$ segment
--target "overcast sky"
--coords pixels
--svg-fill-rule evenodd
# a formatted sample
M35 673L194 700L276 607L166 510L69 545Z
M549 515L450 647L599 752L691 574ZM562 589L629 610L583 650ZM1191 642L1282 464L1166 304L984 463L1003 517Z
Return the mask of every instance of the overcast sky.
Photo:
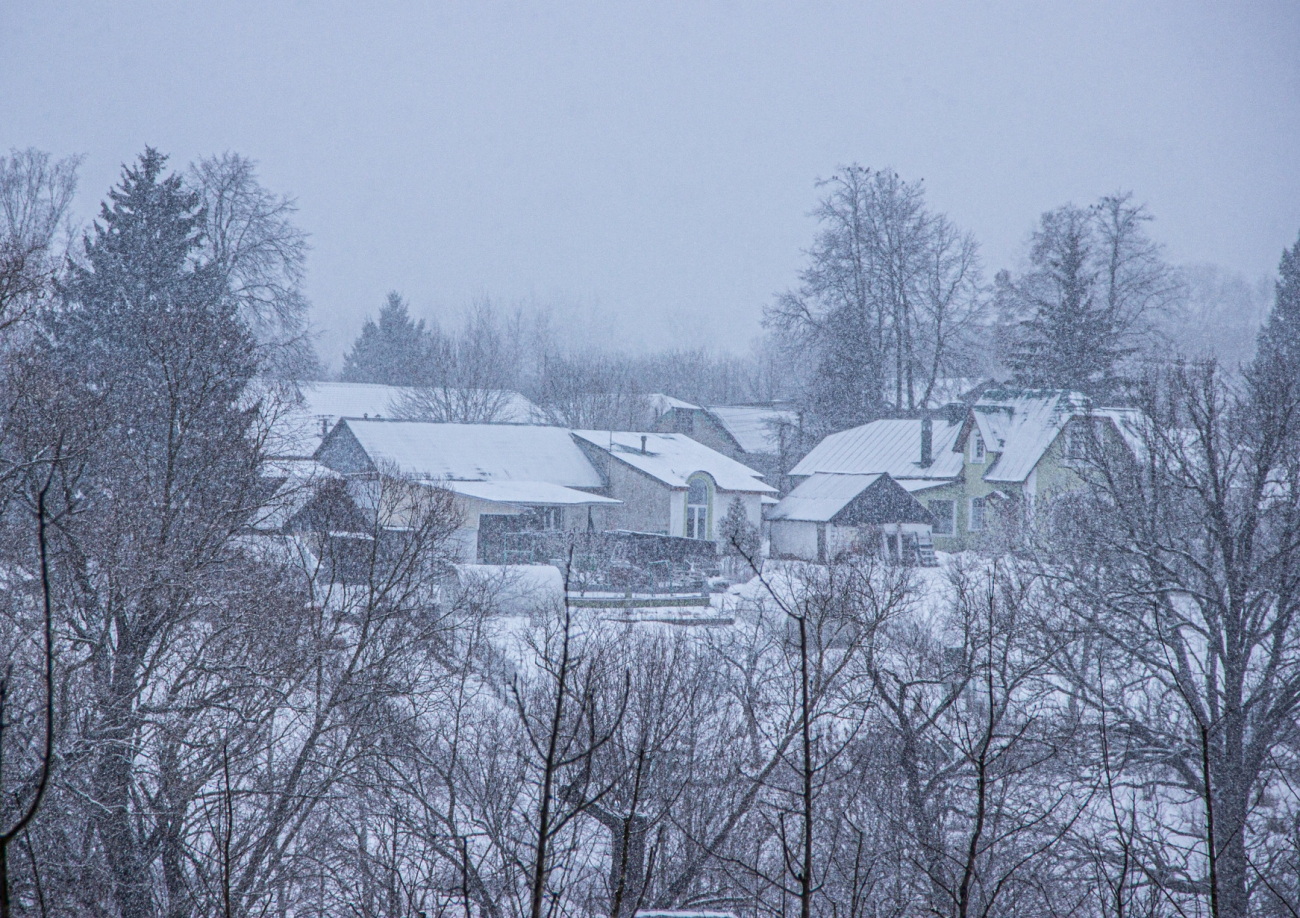
M1067 201L1085 203L1115 189L1132 189L1158 218L1151 230L1177 262L1212 262L1254 277L1271 272L1300 229L1300 4L1294 2L1154 3L600 3L596 4L171 2L0 0L0 148L35 146L58 154L83 153L81 213L90 216L124 163L150 144L169 154L177 168L201 155L232 149L258 160L265 185L296 196L313 244L307 285L325 359L334 362L390 288L404 293L417 313L447 320L476 296L546 305L622 347L709 343L742 349L759 333L762 306L794 282L812 232L815 179L853 161L924 180L930 203L980 239L988 273L1016 262L1038 213Z

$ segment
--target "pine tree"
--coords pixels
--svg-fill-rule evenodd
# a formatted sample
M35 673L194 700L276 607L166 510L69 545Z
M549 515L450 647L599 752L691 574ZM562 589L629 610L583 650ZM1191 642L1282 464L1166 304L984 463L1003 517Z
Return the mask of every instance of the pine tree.
M733 498L720 525L720 539L723 551L729 555L739 555L751 559L757 558L760 546L760 538L757 528L749 521L748 516L739 498Z
M243 442L251 417L238 403L257 368L256 346L217 268L198 258L204 216L198 194L185 189L179 176L161 177L166 157L148 147L136 166L124 168L122 184L112 190L85 244L86 266L75 268L63 294L63 306L49 317L57 359L77 369L103 398L109 422L134 444L136 457L172 463L202 456L205 463Z
M1027 385L1065 388L1093 392L1106 389L1113 383L1116 364L1128 351L1118 346L1118 335L1101 300L1098 272L1093 266L1095 256L1089 212L1067 206L1043 216L1031 259L1037 270L1020 285L1017 293L1034 309L1031 317L1021 322L1020 332L1008 362L1020 381Z
M345 381L414 386L431 384L435 362L434 348L436 333L427 329L423 320L416 322L411 319L407 305L399 294L394 291L389 293L385 304L381 307L378 322L368 318L350 352L345 357L341 378Z
M1068 205L1044 214L1034 234L1030 260L1033 269L1014 281L1008 273L998 275L999 297L1012 314L1021 317L1007 361L1023 385L1073 389L1102 397L1113 395L1122 385L1126 358L1137 352L1149 327L1149 319L1166 307L1179 288L1158 247L1145 233L1144 225L1151 219L1142 206L1132 204L1129 193L1106 196L1088 209Z
M47 324L48 358L66 369L84 394L96 437L64 490L77 512L65 512L59 543L88 575L63 592L62 601L100 675L77 725L87 755L80 792L93 802L91 825L108 857L109 880L118 915L139 918L152 914L151 877L171 814L166 800L149 791L139 761L167 737L167 711L144 709L151 688L166 697L165 681L184 670L170 651L198 633L182 638L186 624L223 606L224 577L235 567L233 542L244 531L261 492L257 441L251 434L256 409L241 402L257 368L256 347L219 273L199 257L203 213L197 195L185 190L176 176L162 177L166 157L148 148L134 167L127 167L85 242L86 266L75 270Z
M1274 306L1258 338L1257 367L1266 361L1272 364L1277 372L1286 373L1292 378L1300 378L1300 239L1288 250L1284 250L1279 268L1279 278L1276 283Z

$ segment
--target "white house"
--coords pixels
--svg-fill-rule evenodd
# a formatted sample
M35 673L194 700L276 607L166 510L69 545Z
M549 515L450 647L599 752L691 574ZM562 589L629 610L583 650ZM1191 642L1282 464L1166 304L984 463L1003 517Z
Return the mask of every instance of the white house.
M329 431L316 454L319 462L342 475L380 474L391 470L452 491L463 520L461 530L461 560L472 563L478 559L481 530L522 525L543 529L578 529L601 528L592 511L619 504L619 500L605 495L605 482L566 429L528 425L464 424L344 418ZM527 518L511 521L503 518L523 516Z
M757 471L683 434L620 432L581 430L572 432L577 443L610 484L607 493L623 501L621 506L608 508L605 517L613 527L720 542L723 537L720 525L733 502L739 502L750 525L761 528L763 499L776 494L776 489L765 483Z
M344 476L382 474L390 470L452 491L463 518L461 560L477 562L485 545L513 530L628 530L716 541L720 538L719 524L733 500L738 501L755 527L761 523L761 500L774 491L752 470L684 436L591 431L531 425L466 424L343 418L328 432L315 456L322 465Z

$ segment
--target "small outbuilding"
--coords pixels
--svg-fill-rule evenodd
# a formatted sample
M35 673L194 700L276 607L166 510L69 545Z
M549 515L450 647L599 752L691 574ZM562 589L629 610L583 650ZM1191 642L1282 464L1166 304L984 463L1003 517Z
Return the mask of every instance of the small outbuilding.
M877 553L896 561L930 566L936 564L932 539L934 516L887 473L855 474L817 472L808 477L766 513L770 526L771 550L774 556L823 562L848 552Z

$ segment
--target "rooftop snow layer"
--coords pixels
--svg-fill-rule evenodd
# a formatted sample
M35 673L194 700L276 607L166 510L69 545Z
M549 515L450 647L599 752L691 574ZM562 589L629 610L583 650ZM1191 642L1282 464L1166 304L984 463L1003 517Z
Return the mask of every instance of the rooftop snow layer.
M311 382L298 385L303 400L276 422L277 432L285 445L276 447L277 453L298 456L311 456L329 429L341 418L393 419L408 416L412 406L417 403L421 392L419 388L364 383L336 382ZM519 393L508 391L486 395L489 400L498 404L498 423L533 423L540 415L540 409Z
M795 476L808 476L818 472L857 474L887 473L896 480L913 479L948 480L961 475L963 462L962 454L952 451L962 425L952 424L941 418L933 418L932 423L932 464L924 468L920 463L920 450L922 421L918 420L881 420L828 436L810 451L788 474Z
M694 410L700 407L696 405L663 393L652 393L647 398L655 417L658 418L670 410L677 409Z
M828 522L861 493L880 478L882 474L815 473L800 484L767 513L768 520L791 520L821 522Z
M794 410L757 406L710 406L706 410L716 418L726 431L740 446L747 453L776 454L781 450L777 431L780 425L798 426L798 414Z
M1076 393L1048 390L1032 390L1023 392L991 392L973 406L972 411L988 451L999 455L983 476L983 480L991 482L1023 482L1072 417L1085 415L1089 409L1085 398Z
M594 489L604 487L604 480L565 428L525 425L473 424L443 424L431 422L347 419L345 423L372 461L393 463L404 473L423 478L456 481L495 481L544 482L569 488Z
M776 489L762 482L758 472L682 434L623 432L576 430L572 434L585 442L610 454L615 458L674 488L687 489L687 480L693 473L704 472L711 476L719 489L726 491L760 493L775 493ZM646 445L644 454L642 448L643 438Z

